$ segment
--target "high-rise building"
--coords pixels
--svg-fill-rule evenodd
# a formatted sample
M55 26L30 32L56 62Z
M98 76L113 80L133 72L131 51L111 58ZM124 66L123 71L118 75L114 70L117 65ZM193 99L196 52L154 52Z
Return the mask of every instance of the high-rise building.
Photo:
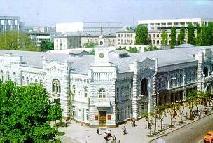
M20 17L14 16L0 16L0 32L13 31L11 30L19 31L20 29L21 22L20 21Z

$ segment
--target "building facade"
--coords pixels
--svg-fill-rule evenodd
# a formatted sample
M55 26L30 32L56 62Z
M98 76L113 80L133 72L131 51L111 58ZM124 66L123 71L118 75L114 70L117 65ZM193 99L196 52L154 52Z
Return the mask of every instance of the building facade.
M19 31L20 29L21 24L20 21L20 17L12 16L0 16L0 32L13 31Z
M194 89L212 92L213 83L213 76L212 72L213 62L213 47L203 47L181 48L153 51L142 53L135 53L121 52L118 50L113 50L108 47L101 47L96 48L95 55L91 55L87 52L71 53L62 53L15 51L0 51L0 79L3 81L11 80L20 85L26 85L32 83L41 83L47 90L51 100L59 99L63 110L63 117L68 118L72 118L77 121L84 123L92 127L102 126L113 127L131 118L140 118L142 113L147 112L151 112L158 105L185 100L188 93Z
M152 45L159 46L161 46L161 35L163 31L166 31L168 34L168 45L170 44L171 36L170 37L171 32L171 28L174 27L177 29L177 36L180 32L180 29L188 27L189 24L191 24L195 26L199 25L200 26L204 25L208 25L209 22L213 22L213 19L209 19L195 18L190 18L186 19L165 19L147 20L142 20L138 21L138 25L139 24L147 25L149 33L149 36L151 40ZM187 42L187 37L186 35L186 41L184 42Z
M64 50L68 49L81 48L81 36L79 35L71 35L73 36L69 35L71 36L58 36L54 37L54 49L57 50Z

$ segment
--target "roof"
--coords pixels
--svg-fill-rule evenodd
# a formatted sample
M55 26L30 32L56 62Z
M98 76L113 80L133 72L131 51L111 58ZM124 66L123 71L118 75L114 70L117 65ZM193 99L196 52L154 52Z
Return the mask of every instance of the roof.
M162 67L170 65L183 63L188 62L195 62L194 55L195 54L201 51L206 48L207 48L206 46L201 47L183 48L177 48L173 49L165 50L150 51L142 53L128 53L124 50L111 50L109 53L109 62L117 67L119 73L130 72L129 65L135 61L141 62L148 58L151 59L157 58L158 60L158 67ZM22 56L23 61L27 64L23 64L30 67L42 68L42 61L43 57L48 61L68 62L70 62L72 71L71 72L79 74L87 74L91 64L92 66L95 62L95 56L93 55L88 55L88 52L83 52L75 51L72 55L72 50L68 53L55 53L45 52L47 53L41 52L24 51L8 50L0 50L0 55L3 55L7 53L12 53L12 55L18 56ZM208 48L209 48L213 49L213 46L208 46Z

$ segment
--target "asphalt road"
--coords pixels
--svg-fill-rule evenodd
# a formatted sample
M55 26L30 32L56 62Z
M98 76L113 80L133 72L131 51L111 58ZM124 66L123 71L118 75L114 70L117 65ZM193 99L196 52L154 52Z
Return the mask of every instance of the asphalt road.
M209 116L204 118L199 121L195 122L190 125L183 127L183 128L173 132L162 138L168 143L200 143L203 137L206 133L207 131L212 130L213 130L213 115L211 115Z

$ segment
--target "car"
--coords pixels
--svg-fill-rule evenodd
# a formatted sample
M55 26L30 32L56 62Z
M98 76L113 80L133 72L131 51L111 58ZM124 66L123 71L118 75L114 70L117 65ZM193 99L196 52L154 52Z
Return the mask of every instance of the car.
M208 133L204 136L203 140L204 138L204 143L213 143L213 131L211 131L207 132Z

